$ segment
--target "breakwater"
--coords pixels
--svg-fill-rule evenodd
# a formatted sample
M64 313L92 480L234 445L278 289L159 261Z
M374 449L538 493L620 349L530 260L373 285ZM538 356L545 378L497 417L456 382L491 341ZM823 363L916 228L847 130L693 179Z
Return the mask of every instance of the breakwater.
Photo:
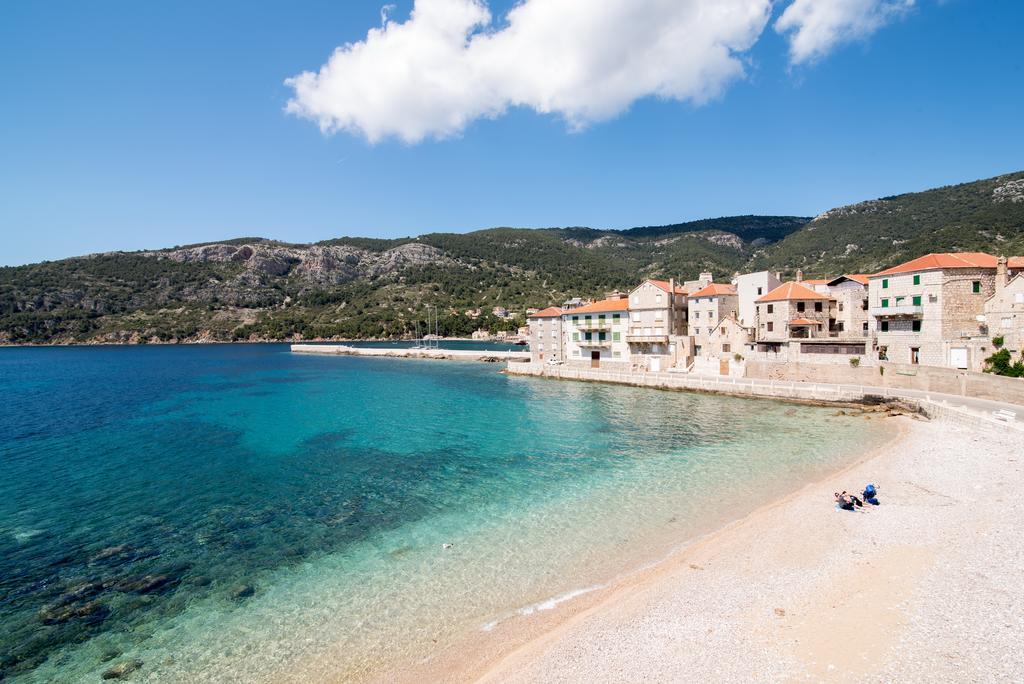
M345 345L304 344L292 344L289 349L294 353L375 357L441 359L448 359L474 361L500 361L527 362L531 358L528 351L477 350L430 348L390 348L358 347Z

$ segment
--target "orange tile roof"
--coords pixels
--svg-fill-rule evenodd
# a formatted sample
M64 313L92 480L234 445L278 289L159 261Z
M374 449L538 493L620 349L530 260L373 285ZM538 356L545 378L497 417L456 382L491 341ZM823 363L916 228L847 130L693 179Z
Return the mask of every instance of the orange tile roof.
M824 285L829 283L831 279L805 279L800 282L812 285Z
M783 284L755 301L760 302L785 301L794 300L828 300L830 297L810 289L796 282L791 281Z
M627 311L628 307L628 299L604 299L578 308L572 309L565 313L570 313L573 315L583 313L581 314L612 312Z
M560 316L563 312L561 308L552 306L539 311L529 316L529 318L551 318Z
M995 268L997 264L997 258L991 254L976 252L964 252L962 253L934 253L925 255L883 271L873 274L871 277L909 273L919 271L942 269L971 268Z
M660 280L648 279L648 281L660 289L666 292L670 291L669 290L670 284L668 281ZM677 284L675 288L675 294L680 294L685 295L687 294L686 290Z
M789 325L793 326L822 325L824 324L822 322L804 318L798 318L790 321Z
M691 298L719 296L724 295L736 295L736 287L730 284L725 284L711 283L705 287L689 295Z
M1024 256L1019 257L1012 257L1008 258L1008 268L1024 268Z

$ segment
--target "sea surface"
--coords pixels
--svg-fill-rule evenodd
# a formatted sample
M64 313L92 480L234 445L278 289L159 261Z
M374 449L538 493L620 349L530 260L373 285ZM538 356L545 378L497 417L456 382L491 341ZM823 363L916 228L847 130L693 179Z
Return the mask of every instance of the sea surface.
M363 678L389 667L423 659L466 635L568 600L664 554L681 543L846 464L890 436L885 425L820 408L753 400L505 376L497 364L291 355L286 345L0 348L0 680L94 682L110 667L131 663L130 681L298 681Z

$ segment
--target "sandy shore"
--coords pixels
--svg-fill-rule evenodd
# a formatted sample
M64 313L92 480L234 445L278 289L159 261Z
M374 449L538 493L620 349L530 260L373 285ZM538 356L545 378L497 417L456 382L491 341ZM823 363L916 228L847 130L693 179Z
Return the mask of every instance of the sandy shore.
M1016 431L982 433L947 421L924 422L896 417L902 424L901 436L849 469L803 489L687 546L669 559L607 587L544 612L502 623L494 630L409 669L388 675L388 681L588 682L677 681L685 679L720 681L878 681L1024 681L1024 499L1024 438ZM869 481L879 485L882 505L855 512L838 511L831 502L833 490L862 488Z

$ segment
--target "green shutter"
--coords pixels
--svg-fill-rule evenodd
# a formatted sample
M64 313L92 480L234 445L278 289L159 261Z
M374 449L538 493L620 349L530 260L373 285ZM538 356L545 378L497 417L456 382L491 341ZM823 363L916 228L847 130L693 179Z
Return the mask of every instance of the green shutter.
M620 315L619 313L615 313L612 315L613 321L619 321L620 317Z
M887 289L889 285L889 280L887 279L883 279L882 281L882 285L883 289Z
M883 299L882 298L881 303L882 308L888 308L889 306L889 299Z
M579 333L578 332L574 332L573 335L573 341L578 342L580 339Z
M618 332L614 332L613 335L613 342L617 342L621 341L621 334Z
M912 301L914 306L921 306L922 304L922 298L919 294L918 296L913 296Z
M979 281L973 281L972 286L972 292L975 293L980 293L981 291L981 282Z
M916 285L920 285L921 280L920 279L920 275L914 275L913 278L913 284Z

